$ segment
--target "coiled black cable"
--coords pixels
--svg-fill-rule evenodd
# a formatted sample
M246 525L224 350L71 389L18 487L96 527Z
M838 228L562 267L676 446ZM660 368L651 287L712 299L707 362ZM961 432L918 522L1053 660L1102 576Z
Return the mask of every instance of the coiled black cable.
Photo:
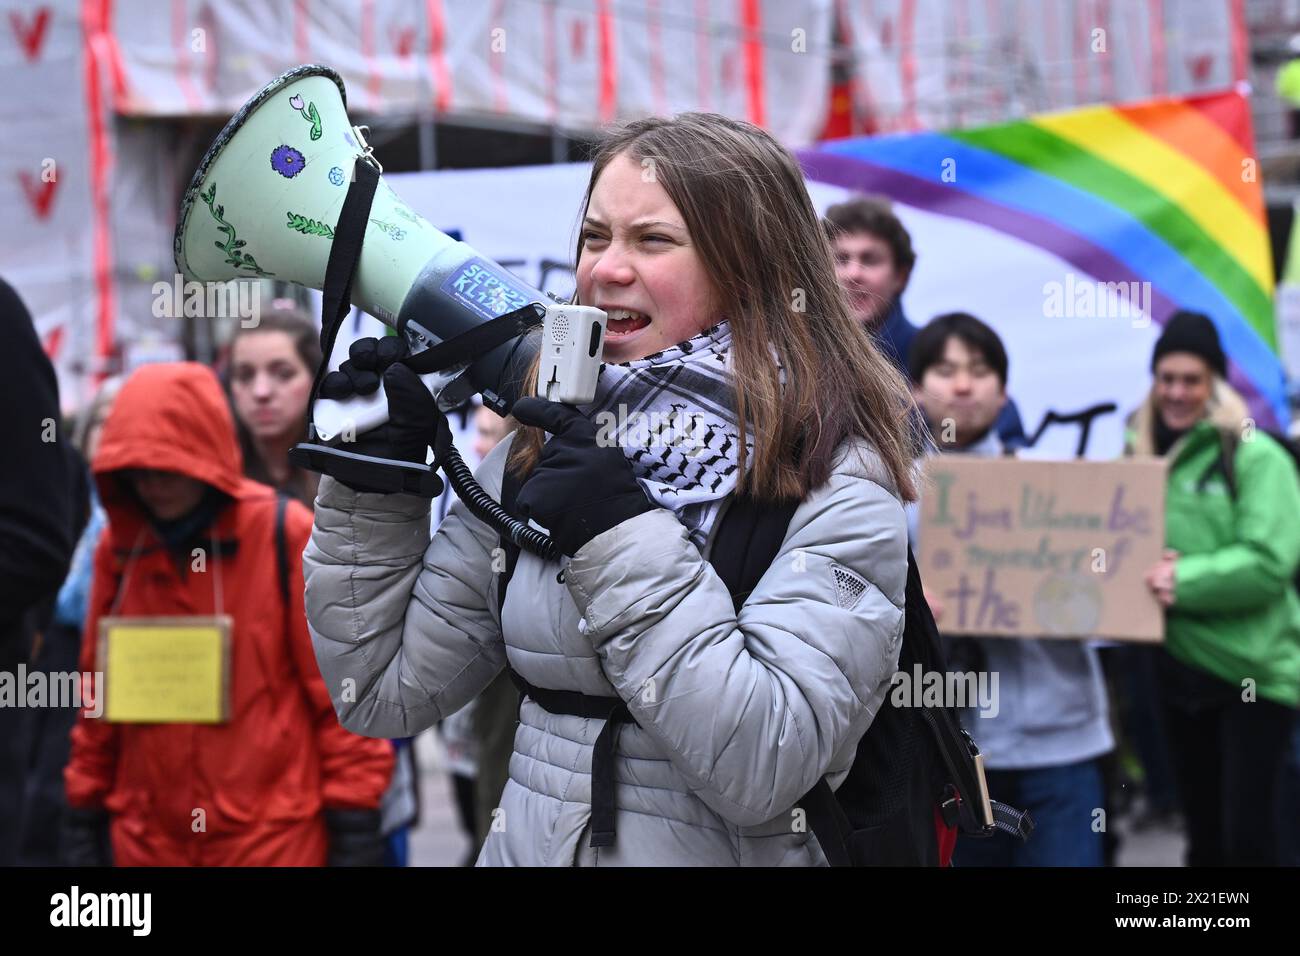
M452 487L471 513L508 537L516 546L528 550L546 560L558 560L560 551L552 538L531 527L508 512L483 489L450 441L446 441L439 450L440 463Z

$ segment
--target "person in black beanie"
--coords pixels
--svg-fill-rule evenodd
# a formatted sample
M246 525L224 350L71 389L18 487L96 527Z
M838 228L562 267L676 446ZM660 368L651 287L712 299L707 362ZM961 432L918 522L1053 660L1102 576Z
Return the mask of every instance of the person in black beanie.
M1166 356L1182 353L1201 359L1212 373L1225 381L1227 377L1227 364L1217 331L1211 320L1203 314L1180 310L1171 316L1155 346L1150 369L1155 375L1157 367ZM1163 455L1204 414L1213 382L1208 374L1199 377L1191 388L1165 396L1160 413L1153 417L1155 452Z
M1127 449L1130 454L1160 455L1167 459L1165 553L1144 575L1149 591L1165 610L1165 638L1156 665L1163 720L1188 829L1188 865L1276 865L1284 819L1295 811L1281 799L1282 773L1300 703L1300 600L1293 583L1300 557L1300 478L1290 453L1255 424L1243 399L1226 382L1227 360L1214 325L1205 315L1181 311L1171 317L1153 352L1154 383L1148 399L1129 420Z
M74 460L61 432L58 386L54 370L44 351L27 308L12 287L0 279L0 338L11 360L5 375L0 376L0 404L10 425L5 465L0 470L0 672L16 673L18 664L28 661L33 611L53 598L66 575L75 543L73 512ZM24 710L0 706L0 867L15 863L24 777L19 726Z
M1153 373L1161 358L1173 352L1186 352L1200 357L1222 378L1227 379L1227 363L1217 330L1212 321L1205 314L1181 310L1174 313L1167 323L1154 348L1151 366Z

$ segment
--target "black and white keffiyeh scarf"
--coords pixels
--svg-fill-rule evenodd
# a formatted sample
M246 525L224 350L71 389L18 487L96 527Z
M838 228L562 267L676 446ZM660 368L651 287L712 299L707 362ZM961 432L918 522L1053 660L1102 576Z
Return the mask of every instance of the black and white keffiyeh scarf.
M687 529L692 541L702 550L723 500L737 488L740 479L739 434L729 353L731 335L726 321L676 345L633 362L602 365L594 401L582 409L597 427L597 442L617 444L623 449L642 488L656 505L672 510ZM746 441L747 462L752 461L752 428Z

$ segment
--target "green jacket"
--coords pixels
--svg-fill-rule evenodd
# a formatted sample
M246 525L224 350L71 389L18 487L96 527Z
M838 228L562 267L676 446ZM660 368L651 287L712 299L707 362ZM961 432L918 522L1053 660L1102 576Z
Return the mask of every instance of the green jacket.
M1226 384L1219 382L1209 416L1196 425L1170 449L1166 499L1166 545L1180 553L1175 572L1175 600L1166 617L1166 647L1175 658L1238 686L1253 679L1257 696L1292 706L1300 706L1300 598L1293 583L1300 556L1300 478L1288 452L1262 431L1243 431L1244 403ZM1130 418L1126 447L1131 454L1151 453L1154 410L1150 400ZM1214 468L1223 454L1225 432L1234 433L1236 496L1230 494L1223 472Z

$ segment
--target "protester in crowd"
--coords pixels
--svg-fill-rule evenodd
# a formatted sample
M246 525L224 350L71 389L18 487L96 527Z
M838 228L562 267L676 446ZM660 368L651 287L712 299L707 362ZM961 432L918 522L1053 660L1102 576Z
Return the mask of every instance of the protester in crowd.
M258 482L269 485L312 507L319 476L290 464L288 452L297 443L306 440L308 407L313 380L322 358L317 327L311 318L287 300L278 300L260 316L255 325L238 327L230 345L227 376L246 476Z
M1300 479L1289 453L1255 425L1242 398L1226 383L1227 363L1215 325L1204 315L1180 311L1170 318L1153 351L1153 386L1146 401L1129 417L1127 453L1167 458L1165 555L1144 575L1148 587L1166 609L1165 650L1159 670L1165 722L1188 830L1188 865L1275 865L1283 814L1295 816L1294 805L1282 806L1278 796L1300 699L1300 601L1293 583L1300 557Z
M824 221L826 234L832 245L838 279L846 295L851 313L870 330L882 350L900 370L905 371L912 341L917 331L904 314L902 299L917 259L909 233L883 197L859 196L827 208ZM1014 450L1026 445L1026 437L1015 401L1008 398L999 414L996 428L1004 447Z
M123 380L117 376L104 381L73 427L73 443L78 453L74 498L75 526L80 533L69 572L59 591L52 612L31 653L28 672L43 672L54 686L55 675L77 673L93 570L93 554L107 519L89 475L88 461L93 460L103 425ZM29 709L23 734L27 765L18 863L27 866L55 866L61 862L59 839L65 804L63 774L69 756L71 731L78 717L75 705Z
M1100 866L1103 861L1102 836L1095 827L1097 810L1105 805L1101 760L1113 747L1105 687L1096 650L1076 639L962 638L951 643L950 668L997 675L997 707L986 710L966 708L962 719L984 755L990 793L994 798L1029 811L1036 826L1027 842L1000 832L987 839L958 839L954 866ZM965 312L939 316L916 333L908 359L915 394L939 453L994 457L1006 453L994 425L1006 399L1008 358L1002 341L988 325ZM943 595L927 595L942 630Z
M388 742L362 739L339 726L313 657L302 606L301 553L310 532L310 512L297 502L278 499L273 489L245 478L229 410L215 374L196 363L145 365L125 382L106 423L92 467L108 522L95 554L93 587L81 656L82 671L104 669L97 657L101 621L126 618L230 617L228 708L220 722L116 722L109 711L95 717L101 687L73 730L72 753L65 775L68 802L64 846L67 863L84 865L355 865L380 862L379 803L394 764Z
M506 786L479 860L481 865L820 864L826 859L818 840L792 821L791 807L826 774L837 784L889 687L897 661L907 563L903 502L915 497L905 423L912 407L905 383L846 310L821 228L793 156L757 127L709 113L637 121L609 137L595 155L577 256L578 300L610 312L597 398L587 412L529 397L511 409L524 426L501 442L477 472L486 491L499 495L506 468L520 483L514 507L550 533L564 557L555 562L521 551L498 617L500 535L457 502L430 543L425 500L359 491L324 477L307 554L309 620L326 683L357 677L357 700L334 699L344 725L370 735L413 731L457 710L509 664L526 689ZM742 493L761 502L800 500L772 569L737 605L708 558L722 507ZM340 396L381 372L393 421L368 447L370 454L422 461L440 429L433 400L403 365L384 366L375 347L340 369L334 388ZM690 430L708 449L651 446L645 428L602 442L589 415L611 401L646 415L694 414L710 427ZM576 715L583 701L631 719L613 724ZM790 309L791 288L806 290L806 313ZM657 175L645 178L643 160L652 156Z
M485 459L492 449L513 430L514 424L512 419L499 415L486 406L479 405L474 416L474 436L473 449L480 462Z
M12 287L0 279L0 330L10 365L0 380L0 400L8 425L4 465L0 469L0 672L15 674L28 657L35 632L34 612L52 600L67 572L76 539L72 509L75 462L68 438L59 430L60 406L57 379L25 305ZM22 751L22 708L0 706L0 866L13 865L17 858L26 755Z

